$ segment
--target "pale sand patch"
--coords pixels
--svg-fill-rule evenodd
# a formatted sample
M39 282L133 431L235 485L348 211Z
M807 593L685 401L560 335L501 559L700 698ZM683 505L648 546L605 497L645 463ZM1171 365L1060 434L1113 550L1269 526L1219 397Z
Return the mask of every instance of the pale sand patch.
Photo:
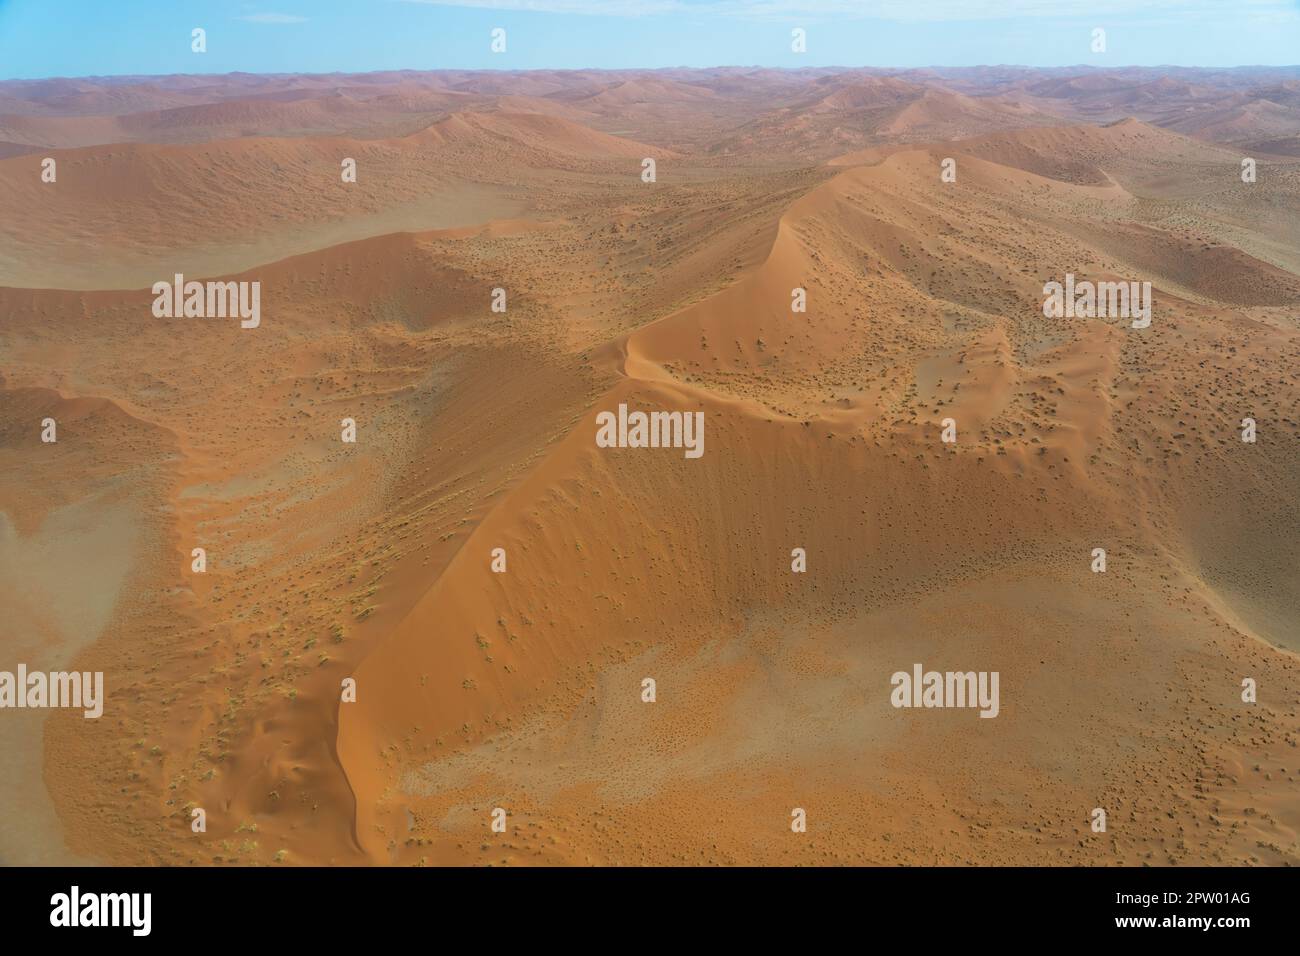
M6 627L0 650L0 669L14 670L21 661L31 670L65 670L79 651L94 641L109 621L134 559L138 522L135 509L124 503L102 505L92 498L52 511L34 534L20 537L8 513L0 510L0 606L5 607ZM6 755L6 772L0 775L0 804L6 808L0 819L0 865L48 865L88 863L64 849L63 831L43 781L43 732L48 710L8 710L0 711L0 751ZM112 675L105 675L105 693L111 701Z

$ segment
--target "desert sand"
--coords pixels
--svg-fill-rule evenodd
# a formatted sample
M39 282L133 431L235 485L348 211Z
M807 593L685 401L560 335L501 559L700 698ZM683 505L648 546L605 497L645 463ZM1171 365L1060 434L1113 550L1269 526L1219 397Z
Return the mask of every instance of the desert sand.
M1001 68L915 71L754 69L128 78L0 82L0 605L7 611L0 663L105 672L106 713L0 711L0 744L9 762L0 862L233 865L877 864L1296 865L1300 850L1300 71L1040 70ZM890 676L919 661L929 669L1000 673L1000 713L891 707ZM1152 284L1152 322L1044 316L1043 286L1064 276ZM261 320L154 317L152 284L174 276L261 283ZM619 407L704 414L705 452L596 446L597 416Z

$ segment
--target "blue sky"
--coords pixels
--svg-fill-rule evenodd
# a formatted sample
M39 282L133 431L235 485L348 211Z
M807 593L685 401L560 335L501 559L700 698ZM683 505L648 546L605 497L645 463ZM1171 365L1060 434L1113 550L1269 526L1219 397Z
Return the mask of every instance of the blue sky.
M1300 63L1300 0L500 0L265 0L0 0L0 78L133 74L255 72L316 72L456 68L516 69L755 65L778 66L955 66L984 64L1225 66ZM194 54L189 47L193 27L207 30L208 53ZM790 52L791 28L807 30L807 53ZM1107 53L1094 54L1089 46L1094 27L1106 29ZM506 53L490 52L490 30L506 28Z

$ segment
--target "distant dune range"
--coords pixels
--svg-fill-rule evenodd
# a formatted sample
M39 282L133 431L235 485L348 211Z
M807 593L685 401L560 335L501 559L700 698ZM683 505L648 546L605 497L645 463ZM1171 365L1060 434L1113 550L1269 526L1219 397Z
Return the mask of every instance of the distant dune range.
M30 825L0 829L0 861L202 864L1253 864L1300 863L1300 414L1300 158L1290 147L1299 71L1042 71L990 68L946 71L702 71L186 77L0 83L0 564L11 625L0 668L34 658L107 674L106 716L0 714L5 749L20 755L7 795ZM152 317L150 284L178 273L262 282L262 323ZM889 675L912 666L1001 672L1001 714L891 708ZM1154 321L1044 318L1042 287L1065 276L1153 283ZM596 414L618 407L705 412L705 451L596 448ZM45 416L59 420L58 444L39 442ZM791 808L808 810L808 833L790 832ZM208 573L190 572L191 548L207 549ZM358 160L357 183L339 180L342 157ZM340 419L357 421L357 444L339 441ZM493 807L509 812L506 834L488 829ZM1241 702L1242 678L1258 681L1259 703ZM1089 831L1092 808L1107 809L1107 833ZM808 573L790 573L794 547L807 549ZM356 678L357 702L338 702L343 678ZM190 832L191 808L206 809L207 833ZM793 288L807 289L808 313L791 313ZM58 182L40 182L45 155L57 159ZM1088 570L1095 547L1107 549L1106 574ZM642 678L656 678L657 702L641 703ZM506 549L508 572L491 572L492 549ZM1257 420L1258 442L1239 440L1245 417ZM1245 155L1257 159L1257 182L1241 182ZM957 443L938 440L945 418L957 421Z
M0 187L35 218L6 217L0 282L33 287L101 288L107 272L116 288L148 286L160 278L158 261L174 262L174 271L205 275L236 272L267 261L373 235L472 225L515 216L529 207L525 195L546 188L539 169L564 171L581 162L664 155L651 147L599 133L559 118L507 113L453 114L409 136L390 140L343 141L333 137L297 138L247 137L176 146L117 144L58 151L63 180L55 191L31 173L41 158L31 154L0 160ZM342 159L353 158L362 172L355 183L342 182ZM103 255L105 236L112 236L111 253ZM510 156L513 169L502 168L501 156Z

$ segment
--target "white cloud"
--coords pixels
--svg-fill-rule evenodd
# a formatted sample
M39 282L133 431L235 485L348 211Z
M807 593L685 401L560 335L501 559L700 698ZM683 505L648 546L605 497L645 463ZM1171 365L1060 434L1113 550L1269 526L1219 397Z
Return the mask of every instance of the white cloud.
M308 18L294 15L266 12L268 13L258 13L240 16L235 19L260 24L291 24L305 22Z
M401 2L480 9L582 15L632 17L674 14L690 14L754 20L783 19L878 19L900 21L951 21L1007 19L1029 17L1126 17L1149 13L1254 17L1294 15L1294 0L709 0L693 2L689 0L401 0Z

